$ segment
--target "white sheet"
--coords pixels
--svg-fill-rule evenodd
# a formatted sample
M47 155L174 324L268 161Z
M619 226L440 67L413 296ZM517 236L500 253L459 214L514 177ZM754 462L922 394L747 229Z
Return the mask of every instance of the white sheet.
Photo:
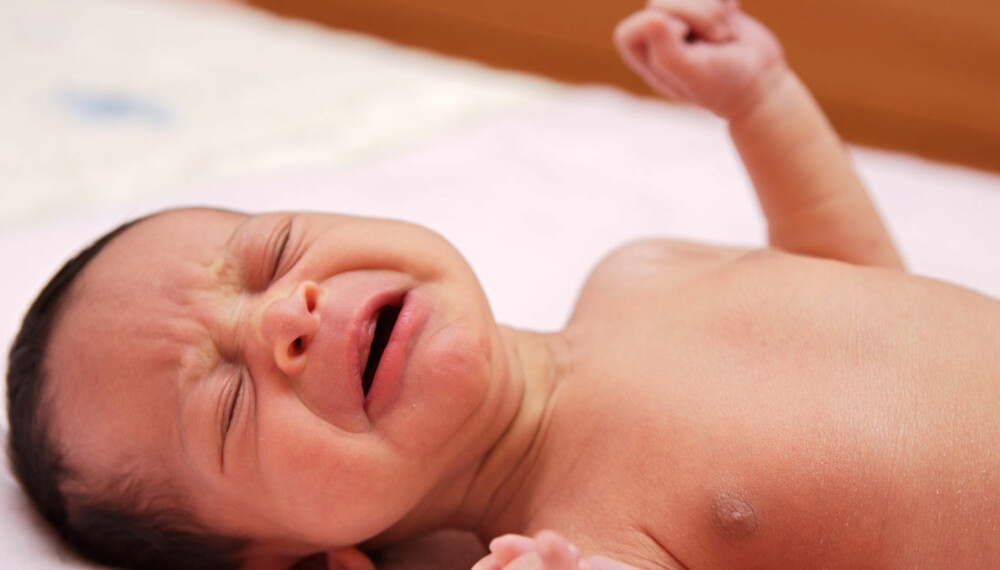
M591 265L611 247L633 238L653 234L731 243L762 244L764 227L747 180L720 122L701 112L632 98L610 90L543 88L534 94L523 92L517 104L501 105L506 114L448 131L451 119L442 119L435 135L394 150L344 168L344 162L303 161L281 168L252 161L199 179L185 191L167 191L168 186L184 182L190 171L154 193L114 201L88 196L89 210L40 218L40 214L0 234L0 259L9 270L0 284L0 338L11 339L24 307L61 262L82 245L119 222L154 209L181 204L213 204L249 210L305 208L404 218L439 230L462 250L480 275L499 320L531 328L558 328L569 313L576 291ZM993 223L1000 211L1000 176L860 148L853 152L912 269L1000 297L1000 225ZM8 473L0 474L0 567L36 570L81 567L63 559L36 530ZM268 133L257 141L257 158L284 154L300 147L301 140ZM38 183L38 192L68 184L80 191L92 190L68 169L50 180L28 174L16 180ZM508 78L482 71L460 80L439 69L422 81L480 82L490 75L502 92ZM196 164L198 153L181 148L191 139L176 138L172 165ZM119 183L173 175L165 170L146 170L136 179L127 170ZM474 100L482 84L454 91ZM10 169L2 165L6 207ZM109 151L130 139L102 142ZM309 139L319 148L326 144L318 134ZM209 156L221 156L208 147L198 147ZM96 6L111 0L86 0ZM114 172L118 162L105 165Z
M373 159L444 132L543 99L562 88L552 82L408 50L357 34L331 33L317 27L285 21L235 5L161 0L3 0L0 4L0 116L0 225L35 219L89 205L166 192L173 188L241 174L289 167L346 165Z

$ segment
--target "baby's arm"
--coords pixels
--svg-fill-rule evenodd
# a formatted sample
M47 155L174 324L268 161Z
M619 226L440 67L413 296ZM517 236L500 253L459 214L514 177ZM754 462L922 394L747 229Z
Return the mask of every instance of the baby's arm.
M729 121L730 132L756 188L760 203L768 222L770 244L784 250L863 264L902 268L900 258L843 145L806 88L785 63L780 45L768 30L738 9L736 0L651 0L648 8L624 20L616 31L616 43L625 61L656 90L667 96L701 105Z

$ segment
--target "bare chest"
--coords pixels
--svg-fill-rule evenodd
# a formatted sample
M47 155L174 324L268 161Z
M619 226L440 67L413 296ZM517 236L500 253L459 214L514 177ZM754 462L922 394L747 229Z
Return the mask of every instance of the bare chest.
M553 442L564 433L566 449L581 449L563 475L563 490L584 489L593 498L589 511L627 518L625 527L643 529L651 542L690 568L774 567L906 567L910 561L945 560L1000 561L1000 553L982 545L1000 543L994 512L1000 509L1000 432L994 419L1000 411L1000 374L982 354L997 345L987 312L1000 319L993 302L955 295L950 307L923 307L928 298L941 305L941 291L913 292L894 284L869 283L821 266L818 277L798 267L771 267L764 278L721 269L703 279L666 274L661 284L648 271L640 288L607 293L607 299L583 299L596 313L576 318L570 332L577 351L572 382L560 396L561 411L553 419ZM874 303L882 288L896 290L896 298ZM954 344L942 337L958 332L965 341Z

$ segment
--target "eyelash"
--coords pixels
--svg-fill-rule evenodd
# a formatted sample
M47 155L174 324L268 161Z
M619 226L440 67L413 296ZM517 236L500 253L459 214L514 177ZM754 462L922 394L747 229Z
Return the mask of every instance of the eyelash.
M241 372L237 381L237 386L232 390L227 407L226 419L223 428L223 435L225 436L230 430L235 414L238 402L245 383L245 378L243 373Z
M284 257L285 251L289 242L291 234L291 222L285 228L282 233L275 257L274 263L271 274L271 280L273 280L277 277L281 263Z

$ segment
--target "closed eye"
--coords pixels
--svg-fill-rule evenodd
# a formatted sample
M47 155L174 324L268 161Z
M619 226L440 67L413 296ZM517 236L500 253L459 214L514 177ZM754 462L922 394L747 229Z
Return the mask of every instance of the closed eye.
M245 382L243 372L238 377L236 387L230 391L229 399L226 406L225 418L222 431L224 440L231 427Z
M282 261L290 239L292 224L290 219L282 231L282 233L276 242L278 245L274 259L271 275L272 282L278 275Z

